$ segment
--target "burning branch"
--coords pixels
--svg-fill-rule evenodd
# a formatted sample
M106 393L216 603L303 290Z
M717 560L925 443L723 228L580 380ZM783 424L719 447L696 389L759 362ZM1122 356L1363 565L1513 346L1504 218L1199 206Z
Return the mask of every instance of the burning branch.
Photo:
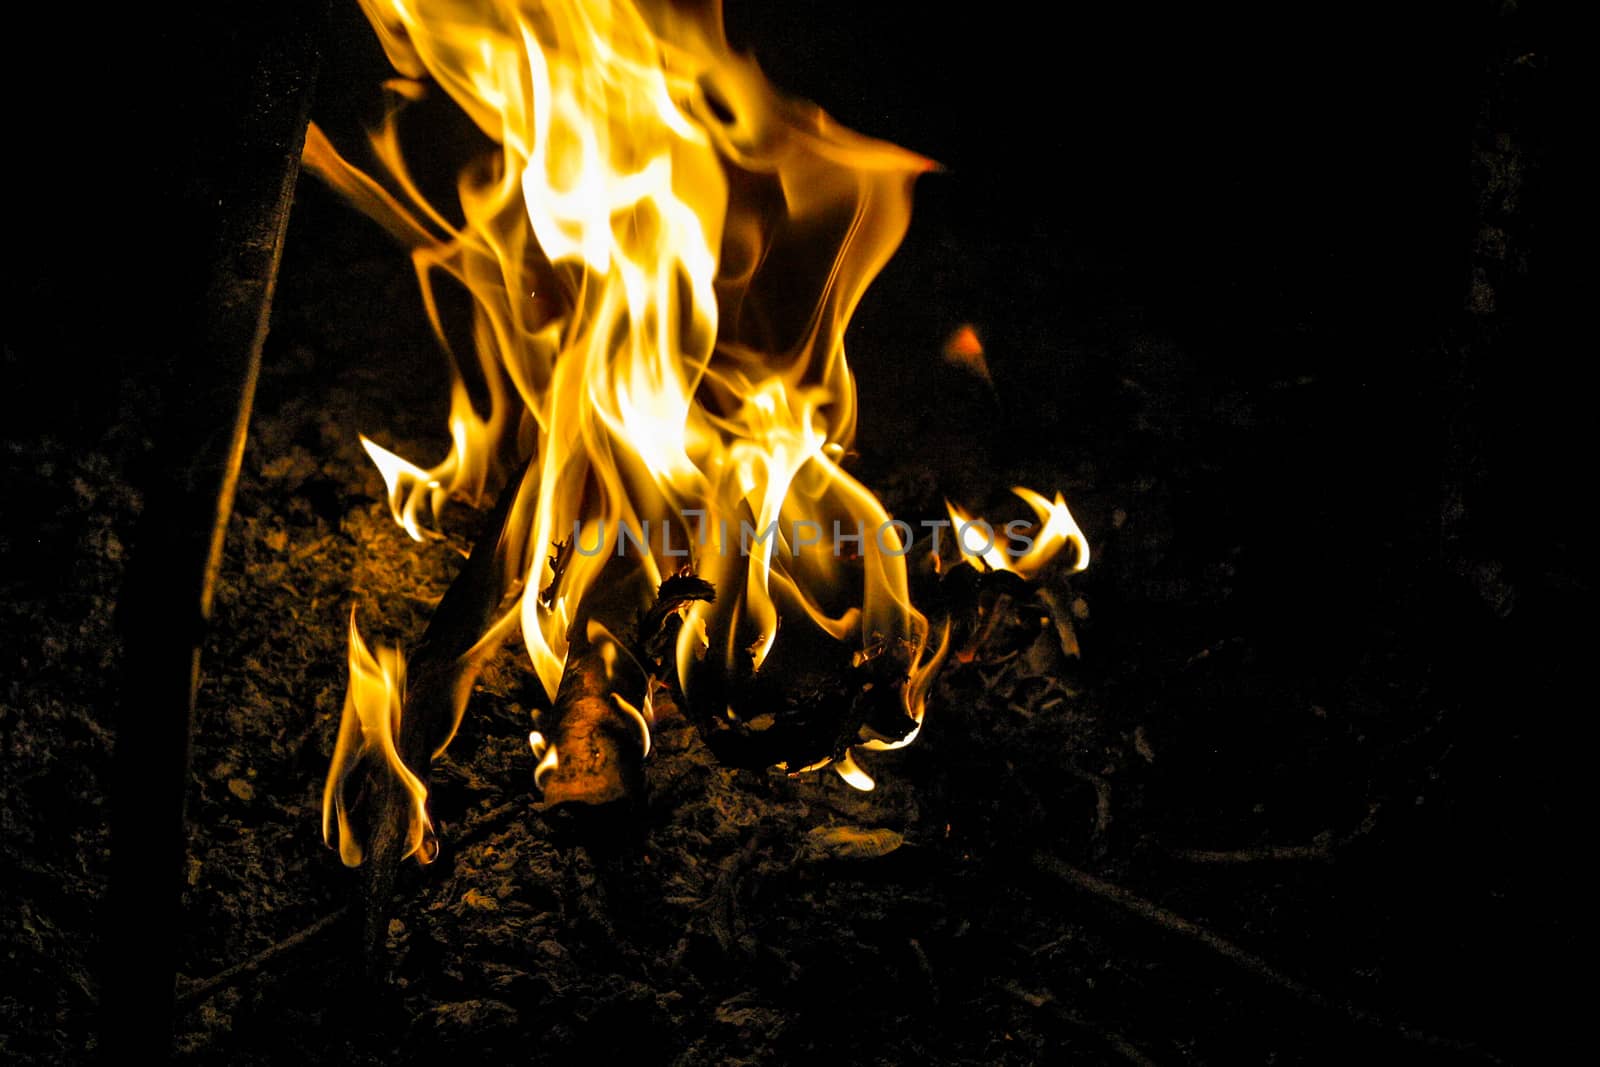
M670 648L682 622L682 613L694 604L715 601L715 591L709 583L685 572L663 581L653 606L639 618L638 640L627 649L601 624L585 623L582 642L574 642L549 719L540 721L547 729L534 733L535 754L541 759L535 778L543 792L543 810L565 828L574 828L579 821L594 822L601 809L623 809L642 792L643 761L651 746L650 730L663 695L671 692L662 679L670 675ZM637 705L618 692L617 672L634 666L647 672L642 681L643 694ZM670 694L663 699L668 708L676 706Z
M563 808L581 805L595 808L629 801L639 792L642 781L642 760L648 749L648 724L641 714L613 693L600 651L589 648L571 657L550 716L550 733L534 745L541 759L536 775L543 794L545 812L552 814Z
M498 648L504 635L505 602L521 591L516 585L507 586L502 562L507 521L521 481L514 478L502 493L466 563L441 600L404 672L397 653L383 664L366 655L380 673L358 676L359 654L366 651L352 625L352 686L324 798L324 833L349 865L364 865L362 941L370 957L382 939L399 862L414 853L429 861L438 850L425 807L431 760L446 747L456 731L477 673ZM379 704L363 712L363 700ZM380 686L378 695L359 686Z

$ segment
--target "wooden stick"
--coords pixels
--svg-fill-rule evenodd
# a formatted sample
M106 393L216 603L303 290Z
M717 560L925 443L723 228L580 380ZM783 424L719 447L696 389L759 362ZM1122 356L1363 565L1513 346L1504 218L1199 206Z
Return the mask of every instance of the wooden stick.
M408 664L408 682L396 748L404 764L427 786L432 756L455 730L474 679L494 650L479 644L493 626L508 591L502 553L506 524L523 477L520 473L509 479L462 569L441 600ZM371 974L381 969L389 905L408 842L412 805L410 794L386 766L373 766L367 776L371 808L370 831L361 877L361 948Z
M1333 998L1294 978L1202 926L1141 897L1122 887L1079 870L1048 854L1038 853L1032 859L1036 868L1072 886L1118 906L1122 910L1204 946L1243 969L1315 1007L1340 1014L1361 1025L1393 1034L1409 1041L1497 1063L1502 1061L1471 1043L1437 1036L1415 1028L1393 1022L1367 1009Z
M1052 1016L1076 1028L1094 1035L1125 1060L1140 1067L1155 1067L1154 1063L1120 1033L1100 1027L1059 1004L1052 993L1031 994L1014 981L1007 981L1004 987L1010 995L1031 1006L1045 1011Z
M542 811L566 825L606 808L621 809L642 795L645 734L640 723L616 702L613 682L599 653L588 643L587 628L590 606L586 604L573 626L567 664L550 714L540 729L555 752L555 763L541 775ZM715 588L687 571L666 578L658 589L654 605L639 617L638 630L630 654L642 668L660 678L676 680L673 646L680 622L679 609L693 602L715 600ZM671 682L656 686L670 707L673 703ZM647 686L655 685L648 678L639 678Z
M1332 859L1330 846L1313 844L1306 846L1263 846L1255 848L1232 850L1177 849L1168 853L1173 857L1187 862L1232 865L1278 861L1317 861L1326 862Z
M1234 850L1174 849L1168 854L1186 862L1229 865L1279 861L1312 861L1331 862L1337 852L1370 833L1376 824L1379 805L1374 803L1369 806L1368 813L1356 829L1337 839L1331 839L1331 835L1321 834L1312 845L1298 846L1265 846Z
M627 800L636 795L642 782L643 737L638 727L611 699L611 689L599 652L589 651L570 657L559 689L546 736L556 751L557 764L542 780L545 811L567 804L604 805Z
M162 384L167 410L150 432L158 439L156 455L139 480L145 501L117 608L125 662L110 785L112 857L103 951L100 1048L118 1060L166 1060L171 1050L183 863L186 849L185 803L200 660L246 435L305 131L327 5L323 0L299 0L217 17L192 28L191 39L210 39L212 48L181 57L148 56L151 71L172 66L210 87L187 113L189 150L190 181L162 190L171 202L147 207L168 234L193 235L183 260L197 269L165 279L171 296L133 330L172 345Z
M255 973L292 951L317 940L334 928L349 915L349 908L345 906L306 927L271 945L245 960L241 961L206 979L194 982L181 989L176 1002L179 1012L191 1010L226 988Z

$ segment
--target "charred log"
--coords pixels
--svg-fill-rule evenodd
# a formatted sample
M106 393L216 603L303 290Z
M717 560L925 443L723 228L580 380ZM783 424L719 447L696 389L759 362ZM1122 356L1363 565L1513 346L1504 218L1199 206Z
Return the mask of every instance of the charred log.
M544 794L542 809L551 824L564 831L587 829L610 822L613 816L625 815L643 795L643 760L649 745L648 725L639 709L653 701L627 702L616 693L618 682L601 651L588 640L586 620L576 627L566 668L551 713L540 721L548 752L537 777ZM669 577L659 586L653 606L640 616L631 655L652 677L641 679L644 691L667 692L656 680L672 670L674 642L682 620L681 609L695 602L715 600L715 590L710 583L687 572Z
M617 704L602 656L596 649L588 648L571 655L548 722L546 737L555 755L540 776L545 814L557 820L571 821L577 807L598 808L628 804L643 795L644 725Z
M684 701L685 714L721 763L750 770L776 766L797 770L836 759L862 740L864 727L877 736L897 740L916 726L906 715L901 694L910 674L912 648L901 640L883 639L862 653L831 639L804 642L800 633L790 633L758 671L747 656L731 668L703 665Z
M798 770L843 757L849 749L867 739L900 741L917 726L907 712L904 694L917 650L904 639L881 636L858 652L832 640L789 631L758 671L748 656L725 669L703 664L683 704L685 714L722 764L751 770L775 766ZM1046 586L1005 571L981 571L964 560L942 571L916 575L915 599L928 606L937 626L949 621L951 647L959 660L1004 660L1031 646L1045 629L1051 629L1065 657L1078 654L1069 614ZM663 623L663 637L675 639L678 622L670 617ZM675 669L667 674L676 683Z

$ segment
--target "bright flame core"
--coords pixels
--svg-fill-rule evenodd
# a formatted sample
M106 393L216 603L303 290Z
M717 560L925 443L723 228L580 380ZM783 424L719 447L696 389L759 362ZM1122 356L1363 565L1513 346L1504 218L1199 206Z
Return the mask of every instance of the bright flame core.
M395 110L371 139L385 181L356 170L313 126L305 163L410 246L430 319L454 362L450 455L428 470L363 441L384 476L395 520L420 541L450 494L477 497L508 469L501 458L531 454L500 545L507 587L525 590L516 609L533 668L553 699L569 653L569 629L603 570L609 583L622 567L651 590L686 563L718 589L717 601L690 607L675 652L681 684L691 693L700 670L760 669L786 626L812 626L860 648L895 640L911 650L904 711L915 724L946 641L910 603L904 554L873 533L891 520L879 500L839 465L855 436L855 388L842 345L845 328L866 287L899 244L909 221L911 186L930 161L840 127L814 106L778 96L752 60L729 49L717 0L690 5L644 0L360 0L397 72ZM399 151L398 102L422 96L425 78L445 90L495 147L458 176L460 224L425 200ZM452 278L474 301L473 354L464 360L446 341L435 284ZM396 691L351 628L352 695L364 739L375 695ZM342 735L328 792L361 751ZM869 531L842 557L833 538L796 534ZM348 841L340 808L339 843L347 863L361 855ZM558 754L535 734L534 753L552 767ZM764 531L778 529L746 553L742 530ZM846 758L844 776L866 787L871 780ZM646 733L649 715L620 702ZM873 739L871 747L895 747L910 739Z

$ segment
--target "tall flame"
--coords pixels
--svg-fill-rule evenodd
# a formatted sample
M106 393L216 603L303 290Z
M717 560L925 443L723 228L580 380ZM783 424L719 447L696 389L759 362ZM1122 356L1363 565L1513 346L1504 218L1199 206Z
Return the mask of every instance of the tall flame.
M839 465L855 436L855 388L842 345L846 326L866 287L897 247L909 222L911 185L931 164L920 156L842 128L813 105L778 96L750 58L734 54L723 34L720 0L685 5L664 0L359 0L397 72L394 111L371 139L384 180L357 170L314 127L305 162L410 246L428 312L453 361L450 455L426 469L365 443L384 475L395 519L420 540L449 495L477 496L504 468L496 460L530 454L501 546L508 587L521 587L520 628L536 674L553 699L570 649L569 630L600 575L625 572L648 590L688 562L720 591L716 601L690 607L675 650L680 680L691 693L702 669L759 671L786 627L811 627L858 648L893 640L912 650L904 709L915 724L945 643L909 601L904 545L880 501ZM496 147L459 174L459 225L425 199L401 155L398 112L428 81L445 91ZM447 341L435 283L453 278L474 300L473 353L463 358ZM552 767L560 755L536 734L534 749ZM846 759L846 777L871 782Z

